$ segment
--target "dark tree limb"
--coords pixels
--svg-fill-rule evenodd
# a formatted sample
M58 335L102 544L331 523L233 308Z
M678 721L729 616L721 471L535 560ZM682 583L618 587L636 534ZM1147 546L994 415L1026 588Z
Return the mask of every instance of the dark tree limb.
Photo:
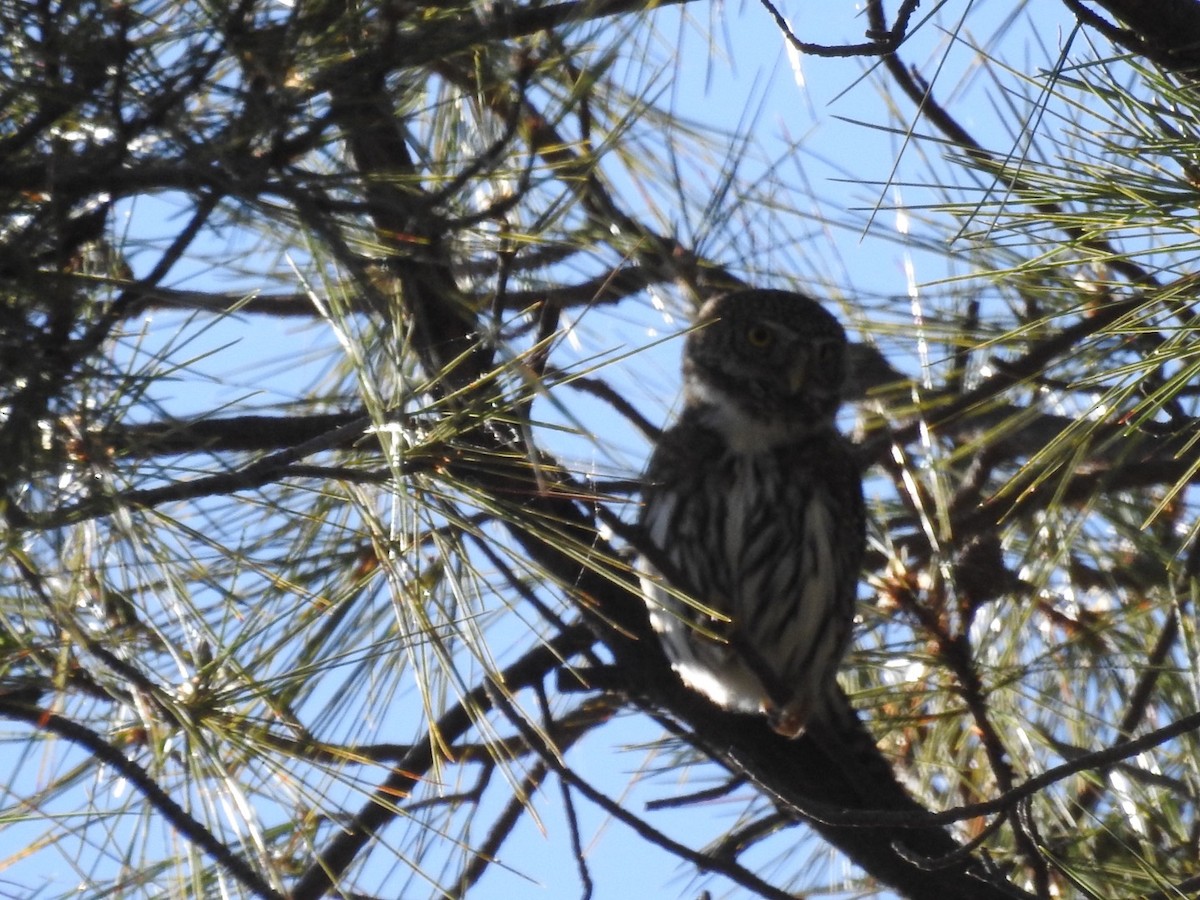
M1077 14L1084 24L1098 28L1106 37L1135 54L1151 60L1162 68L1184 74L1194 74L1200 67L1200 5L1193 0L1091 0L1126 26L1121 29L1104 21L1079 0L1065 0L1067 7Z

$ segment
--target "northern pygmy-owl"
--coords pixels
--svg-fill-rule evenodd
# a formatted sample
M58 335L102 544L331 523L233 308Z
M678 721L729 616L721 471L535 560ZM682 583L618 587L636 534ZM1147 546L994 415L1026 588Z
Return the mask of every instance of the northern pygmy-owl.
M644 546L638 569L653 625L672 664L685 683L728 710L766 714L777 733L797 738L835 684L835 673L848 643L864 542L864 510L860 473L834 422L845 374L846 338L838 321L815 301L801 294L772 290L742 290L707 301L686 341L683 364L685 397L681 418L660 438L646 472L640 523Z

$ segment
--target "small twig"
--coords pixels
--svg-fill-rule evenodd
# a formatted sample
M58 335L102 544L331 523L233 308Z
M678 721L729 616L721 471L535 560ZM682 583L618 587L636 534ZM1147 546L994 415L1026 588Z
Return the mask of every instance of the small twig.
M493 823L483 844L472 852L471 860L461 873L453 897L460 898L466 897L469 889L477 882L496 859L501 846L511 833L523 814L528 810L531 796L541 788L547 774L548 769L544 762L539 761L533 765L513 795Z
M745 784L747 780L743 777L732 777L726 781L712 788L674 797L664 798L647 802L645 806L647 810L652 811L681 807L723 798Z
M492 756L479 759L482 764L474 786L468 790L454 793L440 794L410 803L405 808L405 812L409 814L420 809L442 806L454 807L463 804L473 804L478 806L486 789L491 782L497 767L496 757ZM455 761L462 762L462 756L458 755ZM484 854L482 848L479 853Z
M866 32L868 42L840 45L826 45L803 41L794 34L784 16L770 0L759 0L772 17L785 38L797 51L813 56L830 57L879 56L892 52L900 46L907 37L907 30L912 17L919 5L919 0L904 0L894 25L890 28L879 28L873 27Z
M732 860L754 844L779 832L782 828L795 827L800 820L791 810L777 810L740 829L730 832L717 843L711 852L718 857Z
M591 900L594 894L594 883L587 864L579 824L578 816L569 786L563 779L559 778L558 782L569 831L572 851L575 858L582 886L581 900ZM564 753L568 746L557 733L556 722L551 711L549 702L542 684L537 684L535 690L544 721L543 726L547 733L554 733L554 739L560 756ZM585 732L577 731L571 742L576 740Z
M606 402L615 410L641 431L644 436L650 440L655 441L662 435L662 429L656 426L644 416L623 396L602 379L583 376L565 379L565 373L553 368L548 368L546 374L564 378L564 385L594 396Z

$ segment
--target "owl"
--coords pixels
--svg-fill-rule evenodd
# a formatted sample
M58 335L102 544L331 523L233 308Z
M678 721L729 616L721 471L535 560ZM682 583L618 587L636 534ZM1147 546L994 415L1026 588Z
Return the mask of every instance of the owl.
M848 644L865 536L865 517L860 473L847 442L834 423L845 375L847 342L841 325L820 304L801 294L775 290L742 290L716 297L703 305L683 351L684 403L678 421L661 435L645 473L639 530L643 543L637 567L651 622L675 671L687 685L727 710L765 715L774 731L798 738L835 685L835 674Z

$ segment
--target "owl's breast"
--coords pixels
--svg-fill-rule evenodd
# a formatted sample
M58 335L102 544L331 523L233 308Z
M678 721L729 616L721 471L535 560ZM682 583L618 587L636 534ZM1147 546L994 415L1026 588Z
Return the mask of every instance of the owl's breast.
M788 465L778 452L753 454L730 454L722 467L725 497L721 540L714 545L723 549L724 582L734 606L744 597L774 593L795 582L796 561L804 547L804 522L813 493L812 471L805 466Z

